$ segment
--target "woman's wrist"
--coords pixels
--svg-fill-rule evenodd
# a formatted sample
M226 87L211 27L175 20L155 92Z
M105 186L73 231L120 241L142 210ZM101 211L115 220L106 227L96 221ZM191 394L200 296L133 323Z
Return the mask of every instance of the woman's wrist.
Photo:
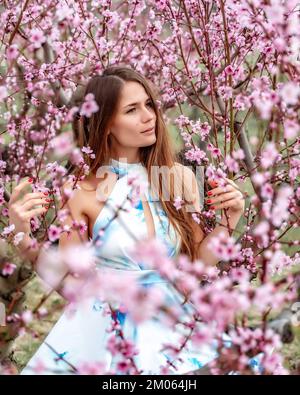
M17 247L20 253L20 254L24 255L26 259L28 259L34 264L38 256L39 247L37 241L34 237L31 231L27 233L25 233L22 239L18 244Z
M227 226L229 225L231 229L234 229L238 223L244 211L243 210L239 210L241 211L228 212L228 210L226 215L224 210L222 214L222 216L220 222L221 225Z

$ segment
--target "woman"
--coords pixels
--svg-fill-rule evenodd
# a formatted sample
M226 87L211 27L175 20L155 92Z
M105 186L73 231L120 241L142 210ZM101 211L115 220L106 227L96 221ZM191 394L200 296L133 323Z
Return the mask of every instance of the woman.
M193 219L192 212L201 213L196 177L190 169L175 162L161 110L158 107L155 94L148 81L137 72L127 67L113 66L105 70L101 76L93 77L88 83L85 94L89 101L82 109L76 129L80 146L89 146L95 154L95 158L89 158L90 173L80 184L68 202L70 213L64 224L72 225L72 220L83 221L86 225L85 233L73 232L69 235L62 233L59 242L59 250L90 240L97 241L96 254L99 259L99 266L126 271L131 270L141 274L140 283L145 285L143 278L144 267L131 256L130 252L137 240L156 237L164 243L170 256L176 256L180 253L187 254L191 260L202 259L206 264L215 265L218 260L207 246L211 238L222 231L226 231L226 227L235 228L244 210L243 196L234 182L226 178L226 188L213 183L208 204L213 204L215 210L226 208L227 214L222 216L221 223L205 238L200 226ZM70 367L85 361L90 362L104 360L108 369L116 368L117 362L111 359L105 349L106 329L109 325L109 317L104 317L94 306L89 312L78 309L73 318L62 316L21 374L31 374L35 364L40 361L50 370L63 373L70 372ZM145 373L157 374L171 357L160 350L172 336L171 331L154 319L136 326L126 314L119 316L122 327L140 351L139 355L135 358L137 367ZM29 193L19 202L17 198L28 183L24 182L15 188L11 198L9 211L10 222L15 224L17 232L23 231L27 234L19 246L34 263L38 255L38 248L28 250L30 239L30 217L44 212L44 208L32 208L38 204L45 203L42 194ZM169 369L175 373L184 373L202 366L215 357L215 352L210 346L200 351L190 350L186 351L183 364ZM137 173L149 186L139 196L140 200L115 216L115 210L131 192L127 179ZM164 290L169 303L179 303L179 297L166 282L157 281ZM164 169L163 180L158 176L153 183L153 168ZM186 205L182 209L174 203L178 197ZM103 178L102 166L106 166L107 178ZM67 183L64 188L71 188L71 184ZM64 354L63 360L56 357ZM100 311L104 306L97 305Z

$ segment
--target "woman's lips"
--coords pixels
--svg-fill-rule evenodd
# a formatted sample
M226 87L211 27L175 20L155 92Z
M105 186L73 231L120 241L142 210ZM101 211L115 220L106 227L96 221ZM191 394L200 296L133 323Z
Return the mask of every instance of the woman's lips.
M155 132L155 128L154 127L150 129L143 132L141 133L146 134L151 134Z

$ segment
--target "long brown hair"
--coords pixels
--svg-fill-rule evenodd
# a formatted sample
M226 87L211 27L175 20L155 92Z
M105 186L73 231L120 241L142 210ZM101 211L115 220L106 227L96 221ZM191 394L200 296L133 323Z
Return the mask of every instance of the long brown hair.
M174 176L181 179L182 171L179 170L179 166L175 166L176 155L173 151L169 135L163 117L162 112L157 103L158 95L154 86L148 81L138 72L128 67L122 66L110 66L103 71L102 75L97 75L91 78L86 86L85 95L92 93L99 107L99 111L95 113L89 118L84 116L79 118L79 122L73 124L77 138L79 147L88 146L94 151L95 159L87 158L88 165L90 166L90 171L95 174L99 166L109 163L111 152L110 146L109 129L111 123L116 113L120 98L121 91L125 82L129 81L133 81L141 84L152 101L152 105L156 115L156 143L150 146L140 148L140 161L146 167L150 181L152 166L166 166L170 169L178 168L178 173ZM195 235L195 228L196 224L190 213L183 209L177 210L173 204L175 197L174 179L171 180L169 193L170 199L166 200L162 198L162 183L159 177L159 184L157 187L157 191L160 202L168 217L170 222L179 234L181 238L180 252L188 255L191 260L195 260L199 246L196 242ZM184 203L191 203L183 197Z

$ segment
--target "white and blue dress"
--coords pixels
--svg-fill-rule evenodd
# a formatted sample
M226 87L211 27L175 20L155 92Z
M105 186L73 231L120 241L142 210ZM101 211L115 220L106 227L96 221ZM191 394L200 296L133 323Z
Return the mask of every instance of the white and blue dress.
M148 233L142 202L134 206L128 201L125 209L120 211L118 217L112 220L117 207L123 206L127 196L131 192L131 187L128 183L127 175L137 174L148 182L146 168L140 163L132 164L111 160L110 170L118 174L118 179L105 205L98 216L93 228L93 240L99 240L99 229L105 229L100 245L95 248L98 269L107 268L116 271L121 275L123 271L130 271L138 276L140 284L145 287L156 286L163 290L167 304L181 306L183 299L169 282L161 277L156 271L147 269L129 254L137 241L148 237ZM74 314L70 316L65 311L20 374L35 374L33 368L40 362L47 368L42 374L72 374L71 366L77 366L84 363L103 362L108 372L112 371L118 374L115 359L107 349L106 345L109 334L107 329L111 324L112 317L103 313L105 303L95 300L89 308L78 306ZM147 320L139 324L135 323L128 314L118 311L118 319L121 325L125 338L132 340L139 352L134 358L136 366L145 374L161 374L161 366L166 366L168 361L172 362L172 358L164 348L164 344L173 343L178 346L178 339L183 335L174 329L167 326L156 317ZM152 200L149 187L145 193L153 218L156 237L164 243L170 257L177 257L180 247L180 237L171 224L159 201ZM214 359L217 355L214 347L210 345L195 348L191 344L180 353L182 362L177 362L176 366L170 368L170 374L183 374L198 369ZM182 315L188 311L184 305Z

